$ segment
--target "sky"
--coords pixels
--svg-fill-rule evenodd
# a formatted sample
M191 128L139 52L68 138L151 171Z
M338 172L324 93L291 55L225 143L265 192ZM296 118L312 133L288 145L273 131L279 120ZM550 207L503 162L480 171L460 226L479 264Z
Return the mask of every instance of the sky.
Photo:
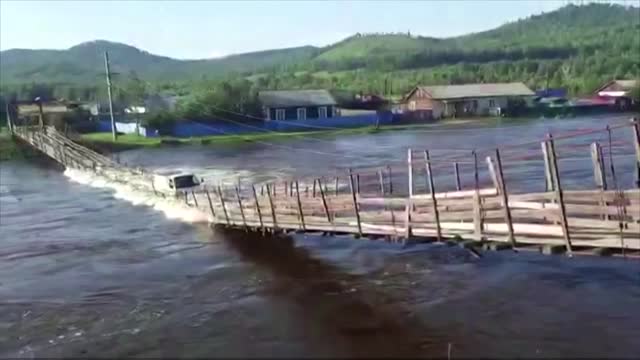
M410 32L414 35L446 37L491 29L509 21L553 10L567 4L568 0L507 1L260 1L46 1L0 0L0 50L15 48L51 49L65 49L83 42L99 39L125 43L155 54L182 59L210 58L246 52L306 45L325 46L356 33L389 32Z

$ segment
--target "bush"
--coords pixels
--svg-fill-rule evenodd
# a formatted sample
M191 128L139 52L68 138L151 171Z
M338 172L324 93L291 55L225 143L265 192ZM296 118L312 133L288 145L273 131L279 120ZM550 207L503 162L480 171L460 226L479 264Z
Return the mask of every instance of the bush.
M149 129L157 129L160 135L171 135L174 126L176 122L176 115L171 112L160 112L154 113L145 114L142 120L142 124Z

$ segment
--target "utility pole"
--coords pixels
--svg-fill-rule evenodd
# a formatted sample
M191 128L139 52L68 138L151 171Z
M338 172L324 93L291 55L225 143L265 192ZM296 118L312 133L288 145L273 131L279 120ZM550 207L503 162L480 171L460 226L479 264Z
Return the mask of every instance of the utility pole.
M104 55L107 86L110 116L112 131L113 141L117 141L117 134L114 116L113 112L112 89L110 69L109 65L109 61L108 52L105 51Z

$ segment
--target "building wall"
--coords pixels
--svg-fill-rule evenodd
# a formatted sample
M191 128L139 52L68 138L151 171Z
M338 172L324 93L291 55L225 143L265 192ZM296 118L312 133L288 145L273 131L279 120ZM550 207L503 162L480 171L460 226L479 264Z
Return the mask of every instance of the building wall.
M442 110L439 117L449 117L456 116L460 117L465 116L486 116L494 114L500 107L502 111L507 107L508 99L507 97L494 97L490 98L472 98L439 102ZM469 112L464 112L465 107ZM436 116L434 110L434 118ZM490 103L493 99L493 104Z
M297 111L300 107L290 107L285 109L285 120L298 120ZM317 119L319 111L317 106L310 107L304 107L306 110L306 119ZM284 108L268 108L269 119L274 120L276 119L276 110ZM327 110L327 118L333 117L333 106L330 105L326 106Z

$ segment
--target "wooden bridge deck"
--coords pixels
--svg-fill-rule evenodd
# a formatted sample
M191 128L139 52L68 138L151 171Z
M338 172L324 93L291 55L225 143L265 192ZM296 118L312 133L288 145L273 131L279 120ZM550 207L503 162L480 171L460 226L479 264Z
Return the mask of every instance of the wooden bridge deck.
M94 172L112 180L198 210L207 216L211 224L243 228L253 231L292 231L354 234L358 237L381 237L391 242L417 238L470 240L464 245L495 243L518 247L534 245L544 246L550 251L571 253L576 250L599 249L636 252L640 250L640 192L639 188L621 189L607 189L602 152L598 144L591 145L595 186L593 190L563 190L553 138L546 139L541 143L547 191L534 193L509 193L499 149L486 159L489 186L480 186L477 158L474 162L475 187L463 191L458 183L454 191L436 192L433 176L432 161L425 150L425 161L414 161L415 151L408 150L406 171L403 175L408 181L405 192L391 189L395 184L379 170L373 177L373 185L363 186L365 176L349 172L346 177L347 186L332 186L321 178L292 180L282 184L266 184L228 187L205 185L198 190L173 197L156 192L152 184L152 174L141 169L131 169L74 142L51 127L13 126L13 134L65 166ZM640 158L639 121L635 119L623 127L631 136L635 153L633 157L635 176L640 176ZM425 193L416 194L415 184L416 164L424 171Z

